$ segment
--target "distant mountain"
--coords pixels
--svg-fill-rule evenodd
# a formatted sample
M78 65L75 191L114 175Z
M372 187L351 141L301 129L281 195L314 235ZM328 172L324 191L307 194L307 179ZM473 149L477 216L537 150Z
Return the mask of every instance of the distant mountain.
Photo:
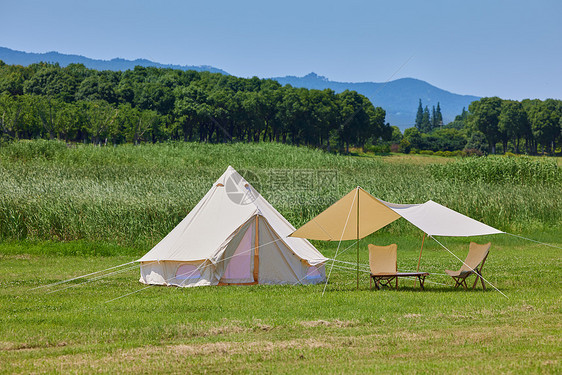
M435 87L424 81L411 78L399 79L385 83L366 82L356 83L330 81L325 77L312 73L302 77L289 76L272 78L283 85L288 84L294 87L299 87L322 90L328 88L338 92L349 90L354 90L368 97L374 105L384 108L387 114L386 121L403 129L414 126L415 118L420 98L423 106L428 106L430 110L439 103L445 124L454 120L455 116L461 113L464 106L467 110L470 103L481 98L475 96L455 94Z
M424 107L427 105L430 109L439 102L445 124L454 120L455 116L461 113L463 107L467 108L470 103L481 98L475 96L455 94L435 87L424 81L411 78L404 78L385 83L363 82L359 83L339 82L331 81L314 73L311 73L303 77L289 76L272 78L283 85L288 84L294 87L300 87L312 89L322 89L329 88L337 92L348 90L354 90L366 96L377 106L384 108L387 114L386 121L403 129L413 126L418 106L418 100L421 99ZM228 75L226 71L210 66L188 66L163 64L144 59L128 60L117 58L110 60L97 60L78 55L61 54L57 52L35 53L16 51L8 48L0 47L0 59L8 64L26 66L34 63L43 62L59 63L62 67L72 63L80 63L91 69L121 71L131 69L138 65L148 67L168 68L186 70L206 71Z
M32 53L17 51L4 47L0 47L0 60L4 61L6 64L27 66L31 64L41 62L58 63L63 67L73 63L80 63L90 69L103 70L123 71L132 69L136 66L166 68L185 70L206 71L228 75L228 73L220 69L210 66L205 65L199 66L187 66L167 64L163 64L144 59L128 60L117 58L110 60L100 60L88 58L80 55L76 55L62 54L57 52L37 53Z

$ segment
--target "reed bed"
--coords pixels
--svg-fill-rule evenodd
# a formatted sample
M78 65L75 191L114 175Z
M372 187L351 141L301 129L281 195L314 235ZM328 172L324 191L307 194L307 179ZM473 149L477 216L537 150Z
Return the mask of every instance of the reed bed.
M459 159L444 164L436 156L433 163L395 163L393 157L353 156L336 155L313 149L277 144L219 144L173 143L135 146L131 145L100 147L89 145L68 145L55 141L21 141L0 146L0 239L55 240L71 241L76 240L99 241L137 247L147 247L157 242L176 225L203 196L228 165L235 167L295 226L302 225L356 186L361 186L379 198L392 202L417 203L431 199L502 230L520 233L527 233L560 225L562 216L562 173L556 162L546 159L492 157L488 158ZM415 229L400 220L384 230L392 232L409 232Z

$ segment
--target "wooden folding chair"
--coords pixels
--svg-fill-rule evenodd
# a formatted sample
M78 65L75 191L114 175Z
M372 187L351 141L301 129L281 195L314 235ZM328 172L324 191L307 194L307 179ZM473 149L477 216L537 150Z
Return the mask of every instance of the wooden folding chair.
M472 287L474 289L479 279L482 284L483 290L485 290L485 284L482 275L482 269L489 253L491 242L483 245L471 242L469 248L469 252L461 268L457 271L445 270L446 273L454 279L456 288L462 285L465 290L468 289L466 279L473 274L477 276Z
M371 281L374 281L375 287L378 290L382 286L386 286L391 287L392 281L395 281L395 288L398 289L398 277L417 277L420 283L420 286L423 291L425 278L429 273L425 272L397 272L397 245L393 244L386 246L376 246L369 243L369 260Z

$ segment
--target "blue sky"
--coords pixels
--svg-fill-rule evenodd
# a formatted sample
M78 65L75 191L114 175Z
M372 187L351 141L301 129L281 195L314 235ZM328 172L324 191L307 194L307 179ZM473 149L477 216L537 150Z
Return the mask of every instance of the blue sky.
M380 82L405 77L418 78L455 93L516 99L531 98L562 98L562 1L552 0L522 1L518 0L430 1L292 1L202 1L170 0L150 1L134 0L62 1L0 0L0 46L31 52L55 51L101 59L119 57L129 59L144 58L163 63L186 65L211 65L241 77L257 76L266 77L293 75L301 76L313 71L332 80L356 82L369 81Z

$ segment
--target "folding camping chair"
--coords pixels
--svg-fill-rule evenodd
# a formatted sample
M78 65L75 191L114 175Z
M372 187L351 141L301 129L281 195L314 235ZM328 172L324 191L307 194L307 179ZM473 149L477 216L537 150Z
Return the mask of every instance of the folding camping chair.
M485 290L485 284L481 272L488 255L491 243L481 245L473 242L471 242L469 248L469 252L461 268L457 271L445 270L445 272L455 280L455 289L461 285L463 286L465 290L468 289L466 282L466 280L470 275L475 274L476 276L472 289L474 289L479 279L482 284L483 290Z
M395 288L398 289L398 277L417 277L420 283L420 286L423 291L425 278L430 273L424 272L397 272L397 245L393 244L386 246L376 246L369 243L369 261L371 282L374 281L377 291L382 286L391 286L391 282L395 280Z

